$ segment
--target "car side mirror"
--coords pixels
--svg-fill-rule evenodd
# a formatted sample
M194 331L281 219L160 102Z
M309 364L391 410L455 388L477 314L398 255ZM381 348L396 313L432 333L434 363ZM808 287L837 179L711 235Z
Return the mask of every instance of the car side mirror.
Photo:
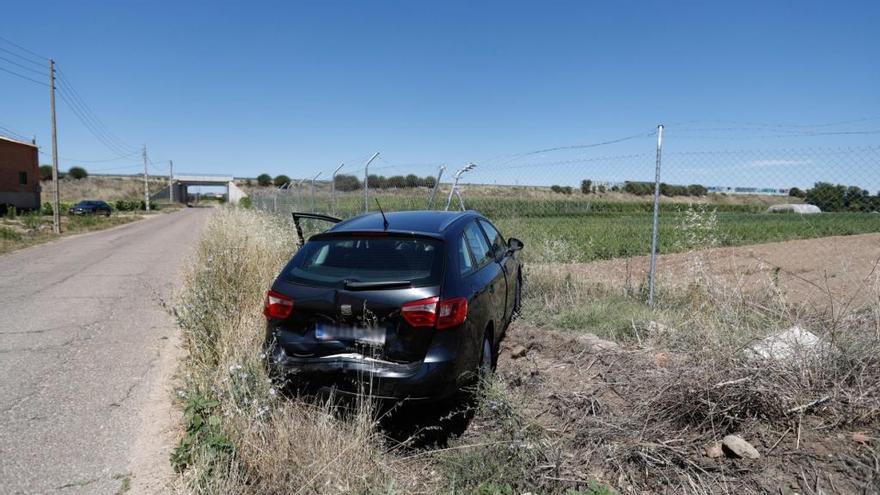
M512 237L508 239L508 252L515 252L524 249L524 243L520 240Z

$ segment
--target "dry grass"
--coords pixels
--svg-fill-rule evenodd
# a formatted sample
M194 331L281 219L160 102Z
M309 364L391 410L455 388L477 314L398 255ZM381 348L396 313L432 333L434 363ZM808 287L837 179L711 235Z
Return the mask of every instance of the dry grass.
M143 180L137 177L125 178L116 178L92 176L84 179L65 178L60 180L60 202L74 202L86 199L92 199L108 201L123 200L142 200L144 196L144 187ZM54 193L54 182L50 181L41 181L41 196L43 201L50 201ZM149 184L151 192L154 193L167 186L167 180L151 179Z
M264 327L261 311L263 292L294 248L293 231L285 221L252 211L222 208L212 217L187 276L178 311L188 352L181 378L181 404L187 408L187 430L175 459L182 472L177 489L191 493L610 493L597 479L624 493L877 493L880 482L880 303L852 309L846 314L831 314L791 304L781 287L770 284L762 291L734 291L707 274L698 244L711 243L711 230L694 221L702 235L695 238L690 265L680 276L688 282L660 291L658 309L648 310L639 301L643 296L641 280L613 288L592 284L560 264L529 267L524 320L510 330L505 348L522 345L528 355L513 360L506 350L500 358L498 379L483 391L462 435L435 446L414 441L415 435L393 436L368 400L342 411L333 404L279 396L267 379L260 355ZM805 349L790 359L756 359L746 350L757 341L795 324L813 331L828 343L815 352ZM759 460L706 457L705 449L731 432L742 436L762 453ZM600 334L616 344L577 331Z

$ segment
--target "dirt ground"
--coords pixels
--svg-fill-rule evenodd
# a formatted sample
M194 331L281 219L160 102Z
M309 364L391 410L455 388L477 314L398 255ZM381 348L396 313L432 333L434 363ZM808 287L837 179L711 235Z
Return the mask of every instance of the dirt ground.
M824 428L812 417L790 425L770 425L758 418L742 421L734 432L727 431L720 425L709 431L688 427L679 429L657 426L643 419L661 405L652 402L661 391L654 388L665 376L679 372L675 356L648 349L626 349L590 335L575 335L531 328L517 323L509 330L502 349L497 370L526 417L544 429L562 454L555 465L547 467L546 478L569 481L573 488L583 486L583 480L599 479L623 493L804 493L876 493L880 488L877 433ZM712 457L706 450L727 434L736 432L756 447L762 457L752 460L725 454ZM700 400L701 390L693 390L694 400Z
M840 313L876 300L879 272L877 267L880 262L880 234L826 237L737 247L718 248L699 252L665 255L659 256L657 262L657 283L659 288L679 288L687 285L699 277L721 284L727 289L746 292L758 290L775 289L790 303L811 305L819 309ZM579 264L565 264L557 269L584 276L588 281L618 287L639 287L647 278L650 257L645 256Z

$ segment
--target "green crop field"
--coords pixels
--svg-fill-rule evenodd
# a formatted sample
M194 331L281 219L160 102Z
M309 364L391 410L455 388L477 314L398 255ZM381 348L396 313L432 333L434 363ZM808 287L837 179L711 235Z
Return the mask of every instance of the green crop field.
M518 237L527 244L522 256L528 261L567 262L580 262L648 254L650 250L652 218L650 214L602 214L571 216L507 218L494 219L504 235ZM661 254L684 251L696 245L734 246L808 238L880 232L880 215L868 213L829 213L814 215L718 212L715 216L715 227L688 220L688 216L681 213L667 213L660 216L658 250ZM711 243L707 243L706 236L712 236Z
M523 259L534 262L583 262L648 254L650 250L652 218L652 205L649 199L611 200L585 195L530 197L522 191L509 190L498 194L475 194L466 198L468 208L479 211L495 222L506 236L518 237L526 243ZM659 223L659 254L671 253L710 246L736 246L798 239L880 232L880 214L861 212L803 215L791 213L766 213L766 198L707 196L700 205L667 201L661 203ZM376 196L385 211L417 210L426 208L427 196L425 191L388 192L381 191L371 194L371 210L376 211ZM363 210L363 196L356 193L339 194L335 210L336 216L345 217L360 214ZM312 209L311 199L307 194L297 206L298 197L293 195L277 202L277 212ZM313 209L323 213L330 211L329 195L318 195ZM446 198L438 194L433 207L442 208ZM787 198L769 198L781 202ZM455 198L452 208L459 206ZM312 226L323 229L326 225Z

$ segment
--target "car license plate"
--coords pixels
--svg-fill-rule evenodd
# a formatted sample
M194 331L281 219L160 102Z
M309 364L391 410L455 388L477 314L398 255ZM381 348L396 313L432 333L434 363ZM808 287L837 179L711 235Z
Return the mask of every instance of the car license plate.
M327 324L319 322L315 324L315 336L317 340L347 340L361 342L373 345L384 345L386 332L385 328L377 327L369 327L349 325L343 325Z

